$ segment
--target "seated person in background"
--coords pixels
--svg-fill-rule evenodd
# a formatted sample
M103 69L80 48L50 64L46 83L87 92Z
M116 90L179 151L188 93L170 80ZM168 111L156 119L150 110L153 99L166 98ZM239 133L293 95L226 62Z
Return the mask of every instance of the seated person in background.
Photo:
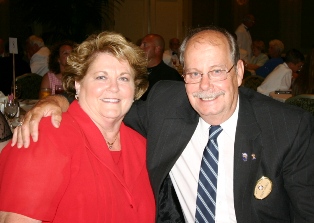
M73 102L63 117L63 125L57 130L50 123L50 117L43 121L39 126L42 138L39 143L32 143L27 151L9 145L4 148L0 156L0 216L1 222L42 222L67 223L71 222L116 223L120 222L143 223L153 223L155 219L155 202L146 167L146 139L141 135L125 125L122 121L134 101L144 93L148 86L146 66L147 62L145 54L140 48L129 42L121 35L104 31L98 35L93 35L73 50L70 56L64 74L64 86L72 92L75 88L77 100Z
M265 47L264 42L260 40L254 40L252 44L252 52L253 56L247 61L245 61L245 69L250 70L248 71L256 73L255 72L255 70L264 65L267 60L268 60L268 56L264 53Z
M141 43L140 48L143 49L147 56L148 61L147 66L149 86L147 90L140 99L142 100L146 100L148 94L154 84L161 80L170 80L183 81L182 77L177 70L167 65L163 62L163 55L165 44L163 37L157 34L148 34L143 38Z
M256 69L255 73L260 76L265 78L265 77L273 71L275 67L276 67L284 62L281 56L282 53L284 49L284 45L280 40L274 39L276 40L272 40L269 42L268 55L270 58L271 59L267 60L265 64L257 69Z
M296 72L302 68L304 61L304 55L296 49L292 49L286 53L285 61L284 63L277 66L266 78L263 82L257 89L257 91L269 97L269 93L273 91L280 90L289 90L291 87L292 73Z
M12 133L10 128L2 112L0 112L0 154L1 152L1 151L6 145L12 137Z
M67 58L68 56L71 52L75 45L75 43L71 41L67 40L56 43L51 49L51 53L49 57L49 62L48 64L49 68L49 72L44 75L42 80L41 87L42 88L51 88L52 90L52 95L56 94L55 93L55 86L58 85L62 85L62 73L64 70L67 63Z
M298 77L297 77L292 85L292 95L294 96L302 94L314 94L314 47L307 56L304 64L299 73Z
M31 35L26 41L26 50L27 56L30 61L30 64L31 72L43 76L49 71L48 66L48 59L50 52L50 51L45 45L43 39L34 35Z
M180 44L180 40L177 38L173 38L169 40L169 47L170 49L164 51L163 55L163 59L164 63L171 67L176 68L180 63L179 59L180 57L179 50Z

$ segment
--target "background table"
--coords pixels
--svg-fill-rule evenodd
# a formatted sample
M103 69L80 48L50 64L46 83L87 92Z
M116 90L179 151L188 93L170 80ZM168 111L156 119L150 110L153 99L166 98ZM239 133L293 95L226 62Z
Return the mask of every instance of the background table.
M281 102L285 102L288 98L292 97L292 94L276 94L275 91L273 93L272 91L269 95L270 97Z

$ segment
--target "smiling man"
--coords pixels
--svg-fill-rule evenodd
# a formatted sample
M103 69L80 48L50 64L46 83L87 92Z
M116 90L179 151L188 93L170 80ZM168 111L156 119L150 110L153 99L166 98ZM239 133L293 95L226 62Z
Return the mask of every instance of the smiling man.
M181 45L181 61L184 65L184 83L172 81L162 81L155 84L145 102L135 103L123 121L147 138L147 166L157 205L157 222L239 222L244 223L267 222L314 222L314 165L312 161L314 154L314 122L311 114L296 107L291 107L249 89L240 87L244 70L243 62L239 58L239 49L233 37L223 29L212 27L194 29L186 38ZM48 98L37 105L35 110L28 114L23 125L24 146L29 144L29 129L36 142L38 135L37 127L40 116L53 114L52 121L57 127L60 123L61 106L66 106L61 100ZM19 146L22 140L21 126L15 132L19 132Z

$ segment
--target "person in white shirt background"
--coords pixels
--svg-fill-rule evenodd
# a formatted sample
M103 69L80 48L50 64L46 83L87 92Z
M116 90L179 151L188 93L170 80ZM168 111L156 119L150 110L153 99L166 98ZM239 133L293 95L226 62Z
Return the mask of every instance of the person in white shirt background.
M175 68L180 64L179 58L180 54L179 55L180 40L177 38L173 38L169 40L169 49L164 51L163 56L163 61L169 66Z
M31 72L43 76L49 71L48 64L48 58L50 54L50 50L45 46L43 39L37 36L33 35L26 40L26 48L27 56L30 60L30 64Z
M242 22L237 28L235 32L235 33L237 37L237 42L240 49L246 50L248 55L248 58L249 60L252 55L252 48L251 50L252 40L251 35L249 31L249 29L253 27L255 23L255 18L253 15L249 14L243 18Z
M292 74L295 73L301 69L304 63L304 55L299 51L295 49L292 49L287 52L285 57L285 61L284 63L277 66L266 78L263 82L257 89L257 91L269 97L269 93L273 91L280 90L288 90L291 88Z

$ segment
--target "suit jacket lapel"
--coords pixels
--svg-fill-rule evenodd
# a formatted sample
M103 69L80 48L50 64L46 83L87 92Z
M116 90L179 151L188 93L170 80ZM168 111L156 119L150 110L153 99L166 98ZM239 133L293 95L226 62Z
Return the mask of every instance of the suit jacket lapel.
M244 95L239 91L240 98L239 105L239 112L236 133L234 149L234 206L238 222L244 222L248 221L251 212L252 206L249 201L253 198L254 194L254 188L257 180L255 175L258 170L258 167L260 163L262 152L262 146L261 141L259 136L261 132L256 120L253 109L248 97Z
M147 146L150 148L154 147L155 148L148 151L154 151L154 154L148 154L148 160L153 161L150 163L148 163L149 172L155 194L157 194L162 182L166 177L188 143L197 125L199 117L189 103L185 105L175 108L173 113L168 113L166 117L162 121L161 129L158 132L159 136L153 135L155 140L148 142L151 143Z

